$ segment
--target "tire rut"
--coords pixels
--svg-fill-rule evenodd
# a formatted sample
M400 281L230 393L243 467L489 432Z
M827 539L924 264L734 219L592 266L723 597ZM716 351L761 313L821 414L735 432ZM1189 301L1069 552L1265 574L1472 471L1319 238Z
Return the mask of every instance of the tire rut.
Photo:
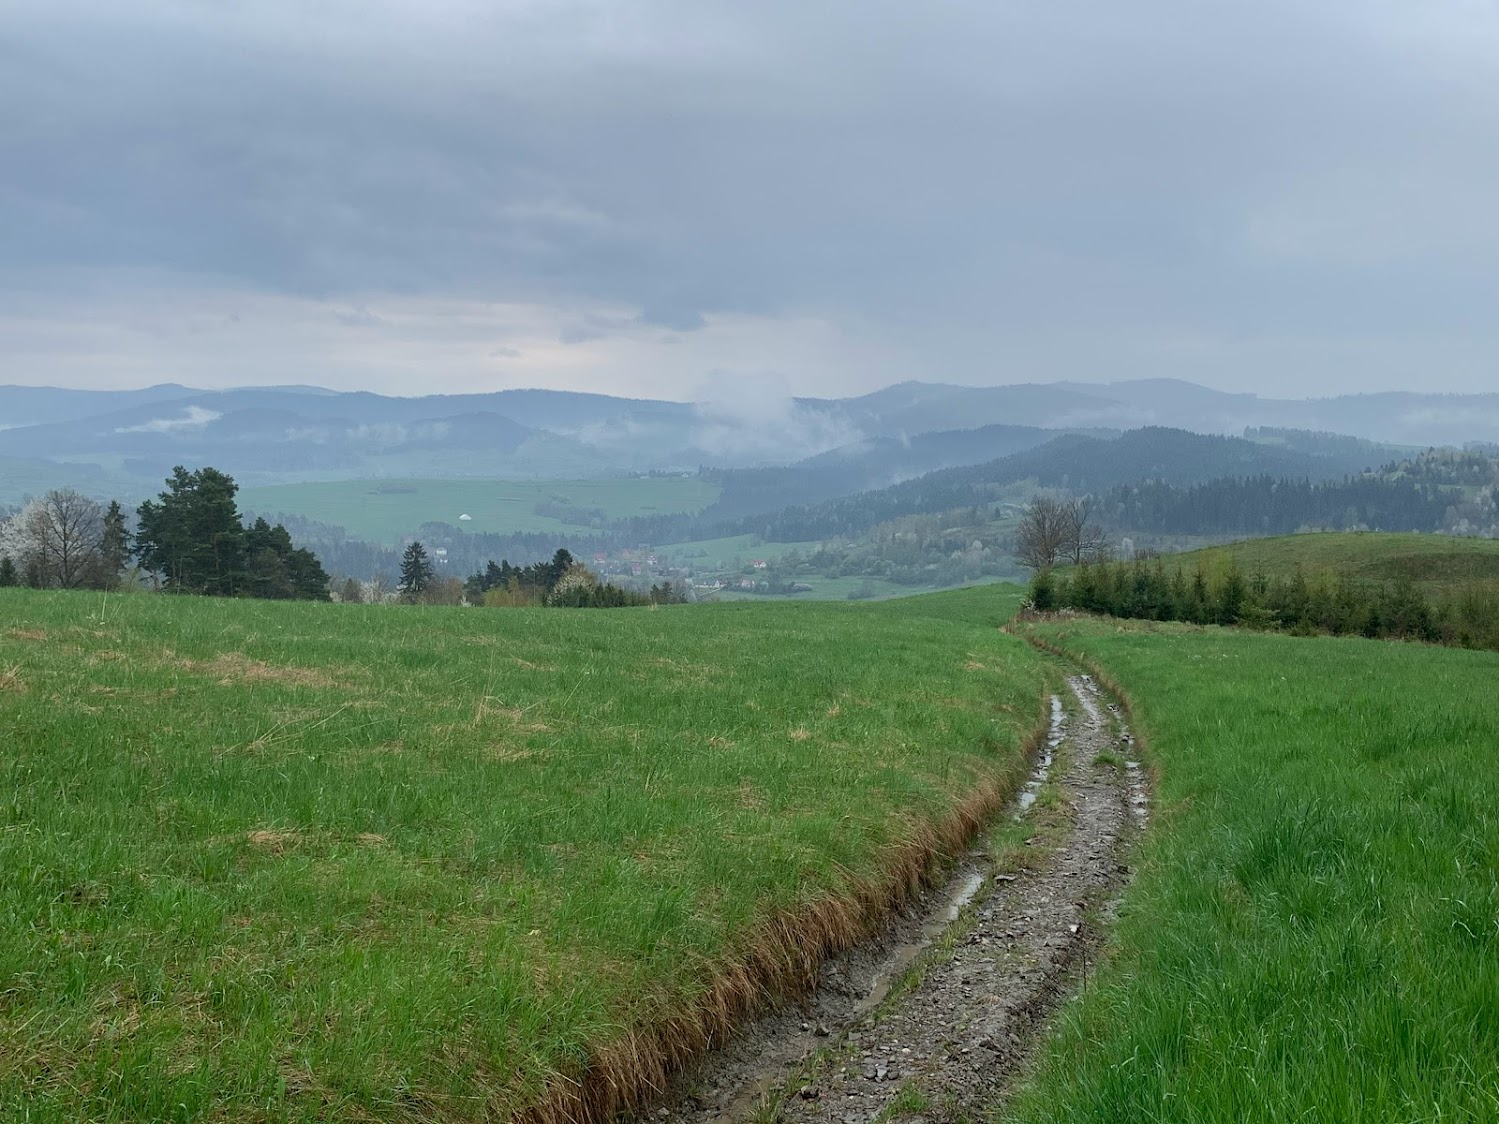
M866 1124L872 1120L980 1118L1000 1102L1057 1003L1083 979L1128 875L1125 847L1149 814L1146 782L1121 710L1086 673L1069 676L1069 707L1053 695L1051 729L1028 782L999 823L962 860L946 884L894 919L881 938L829 959L820 972L817 990L798 1003L761 1018L680 1075L645 1119L802 1124ZM1018 847L1000 846L1005 832L1019 832Z

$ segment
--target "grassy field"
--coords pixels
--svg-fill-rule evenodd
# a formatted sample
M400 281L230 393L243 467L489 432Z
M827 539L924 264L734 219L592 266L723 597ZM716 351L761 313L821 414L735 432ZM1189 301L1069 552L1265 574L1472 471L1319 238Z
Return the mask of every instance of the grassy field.
M415 532L423 522L441 521L474 533L547 532L586 533L587 526L534 512L538 504L562 504L583 513L602 509L611 520L639 515L699 512L717 499L718 486L689 476L568 481L539 480L389 479L302 483L243 489L239 500L244 509L268 515L293 514L344 527L354 537L387 544ZM473 518L459 522L464 513Z
M648 1074L670 1019L679 1045L743 1011L765 984L805 977L814 945L849 941L1023 777L1022 741L1041 720L1048 665L1019 640L995 631L1020 598L1015 587L990 587L878 605L724 605L612 611L499 611L0 591L0 1120L466 1121L503 1118L554 1097L589 1066L628 1081Z
M1026 627L1101 667L1129 693L1159 779L1157 820L1140 847L1137 877L1126 896L1111 961L1094 987L1068 1007L1037 1077L1008 1115L1013 1121L1474 1121L1499 1119L1499 708L1493 703L1499 655L1356 639L1304 639L1183 626L1080 620Z
M1499 540L1412 533L1334 533L1314 533L1256 539L1166 557L1168 566L1180 561L1191 570L1200 561L1211 568L1225 564L1230 558L1244 574L1289 575L1300 564L1307 576L1331 571L1354 579L1379 582L1407 578L1430 597L1462 587L1482 586L1499 588Z

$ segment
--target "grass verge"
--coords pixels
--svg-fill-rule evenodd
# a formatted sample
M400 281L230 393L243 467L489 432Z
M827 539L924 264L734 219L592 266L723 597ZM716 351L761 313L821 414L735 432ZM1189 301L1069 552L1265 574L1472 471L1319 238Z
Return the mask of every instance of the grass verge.
M1023 627L1100 669L1131 695L1136 729L1147 734L1158 784L1156 823L1140 846L1138 875L1126 896L1111 958L1100 980L1065 1012L1036 1076L1006 1112L1009 1120L1293 1121L1491 1120L1499 1114L1499 713L1491 701L1499 660L1494 654L1348 639L1304 639L1203 628L1078 619Z
M775 990L803 985L822 952L857 938L1018 784L1049 673L1041 656L993 629L1018 594L978 589L887 605L732 605L590 612L374 607L0 590L0 1118L31 1120L428 1121L601 1116Z

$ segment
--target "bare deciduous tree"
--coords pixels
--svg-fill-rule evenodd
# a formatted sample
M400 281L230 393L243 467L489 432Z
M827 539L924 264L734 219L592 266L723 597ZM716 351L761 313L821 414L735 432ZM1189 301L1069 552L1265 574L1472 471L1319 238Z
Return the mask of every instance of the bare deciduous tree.
M1107 554L1107 541L1101 529L1091 522L1097 506L1092 496L1071 499L1061 506L1066 529L1064 551L1074 563L1101 560Z
M1101 530L1092 523L1096 505L1090 496L1062 501L1038 495L1026 510L1017 529L1015 553L1022 565L1033 570L1045 570L1062 561L1077 563L1099 560L1107 555L1107 542Z
M1071 523L1063 503L1045 496L1037 496L1025 511L1017 528L1015 553L1022 566L1034 570L1045 570L1055 565L1065 548Z
M104 511L99 503L70 489L52 490L30 503L4 526L0 553L8 556L39 585L66 589L98 584L104 571Z

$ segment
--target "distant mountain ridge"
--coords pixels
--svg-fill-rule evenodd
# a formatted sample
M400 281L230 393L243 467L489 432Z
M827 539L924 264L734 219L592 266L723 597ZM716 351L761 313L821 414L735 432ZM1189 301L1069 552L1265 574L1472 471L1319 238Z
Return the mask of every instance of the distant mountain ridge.
M909 382L845 399L754 397L752 380L735 401L688 403L538 389L403 398L306 386L250 387L213 392L170 384L119 392L0 385L0 466L10 465L11 480L75 482L133 497L152 493L173 464L214 464L250 484L364 477L595 477L652 471L759 470L801 466L786 478L788 486L806 487L808 498L880 486L938 468L960 467L1018 450L1022 431L1111 431L1159 425L1205 433L1243 433L1247 427L1323 431L1409 447L1499 440L1499 395L1374 394L1301 401L1225 393L1171 379L1101 384L1065 383L975 387ZM5 473L0 470L0 503L8 497Z

